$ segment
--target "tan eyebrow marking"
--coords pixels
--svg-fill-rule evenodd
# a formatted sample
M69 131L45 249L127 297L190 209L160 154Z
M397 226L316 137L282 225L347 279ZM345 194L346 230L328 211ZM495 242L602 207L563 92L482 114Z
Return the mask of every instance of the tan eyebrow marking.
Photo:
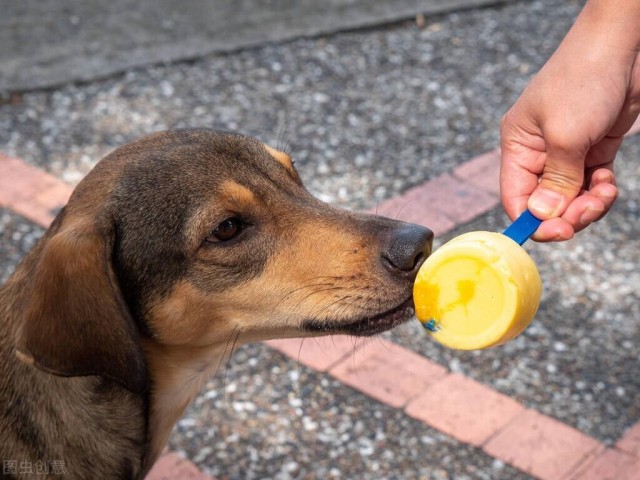
M229 203L239 204L237 205L247 206L255 203L256 201L254 194L250 189L240 184L230 180L226 180L220 187L220 197Z
M266 144L263 144L265 148L269 154L286 168L290 173L295 175L295 172L291 158L288 154L279 150L273 148Z
M220 212L240 210L249 210L258 203L255 195L250 189L232 180L226 180L220 186L215 198L215 205L211 202L197 210L186 226L187 238L192 238L195 243L191 246L195 249L201 241L201 237L216 225L211 225L211 219L216 217Z

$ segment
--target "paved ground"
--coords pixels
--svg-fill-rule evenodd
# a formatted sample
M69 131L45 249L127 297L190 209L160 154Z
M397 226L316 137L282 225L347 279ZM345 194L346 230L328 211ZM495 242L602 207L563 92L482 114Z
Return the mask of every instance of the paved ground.
M293 153L302 175L312 191L325 200L347 207L364 208L451 169L455 165L494 147L498 141L497 124L507 105L517 97L530 74L537 70L567 29L578 10L577 3L547 0L456 13L428 20L422 31L412 22L386 28L295 41L208 57L199 61L130 71L126 75L100 82L23 95L16 105L4 105L0 115L0 143L5 153L21 157L73 184L80 180L97 160L117 146L149 132L172 127L204 126L246 132L271 143L285 142Z
M0 108L0 151L20 157L69 183L76 183L101 156L116 146L149 131L176 126L209 126L246 131L272 143L287 142L303 178L320 198L350 208L368 208L448 171L497 144L497 124L501 114L552 50L578 10L578 3L545 0L450 14L428 20L422 31L412 23L266 46L191 62L139 69L109 80L25 94ZM637 272L640 195L640 138L632 137L624 145L619 163L622 197L606 220L564 245L529 245L546 285L539 316L524 335L504 347L484 352L464 353L444 350L409 325L383 336L452 370L463 374L610 446L640 419L637 405L640 383L633 373L638 363L640 277ZM326 374L313 371L261 344L243 347L228 365L225 389L213 378L177 427L170 446L218 478L391 478L520 479L532 477L397 410L355 391ZM10 210L0 210L0 276L2 280L43 230ZM472 229L498 230L507 223L498 207L449 232L439 241ZM446 208L447 198L436 200L433 209Z
M466 454L465 458L446 457L421 469L415 468L415 460L406 458L406 447L414 444L415 437L398 438L397 457L413 467L398 478L412 478L427 470L428 477L452 475L456 478L510 478L517 473L502 464L502 460L544 480L567 479L635 479L640 471L640 422L625 432L612 448L557 420L525 407L537 405L519 402L461 374L458 361L450 362L450 370L388 340L363 342L347 338L334 337L323 341L282 341L269 344L316 372L329 372L320 377L321 391L325 394L338 383L330 382L333 377L383 404L368 400L356 407L360 413L372 408L374 417L384 419L380 412L387 404L401 423L412 423L432 433L420 439L425 444L440 436L432 427L448 435L451 448ZM317 402L310 389L300 387L300 365L296 375L290 361L286 385L279 385L279 378L265 383L267 366L275 361L271 350L267 362L258 358L261 354L252 351L244 364L230 363L228 373L238 364L240 375L213 379L195 403L193 416L186 416L178 426L185 428L184 437L177 434L173 445L186 455L207 465L220 458L205 459L214 452L210 447L201 448L200 439L211 436L223 448L236 443L239 432L246 433L249 446L255 445L249 466L234 461L233 468L241 467L236 478L253 478L254 468L273 464L273 437L278 448L276 458L287 452L286 434L300 440L295 453L301 453L314 443L303 435L306 430L313 439L337 446L343 441L350 442L358 424L341 419L344 403L328 412L330 420L336 414L343 429L340 437L328 421L320 426L312 419L327 416L326 408L316 411ZM479 215L477 222L490 223L495 220L491 210L498 202L495 184L498 171L497 154L491 153L466 162L453 171L378 205L381 212L394 212L398 205L414 199L401 213L401 217L414 215L442 232ZM25 162L0 156L0 204L43 225L50 223L53 214L68 198L71 187ZM38 229L9 211L3 211L3 232L11 232L6 236L8 267L28 249L39 234ZM154 480L173 478L207 480L192 465L173 453L163 457L150 477ZM637 188L626 180L635 178L636 172L624 170L628 163L621 163L624 204L634 212ZM365 478L396 477L389 464L376 459L372 464L362 463ZM278 402L265 405L261 400L272 395L282 403L282 394L287 392L287 403L302 420L301 429L291 421L290 408L281 411ZM277 477L298 478L306 471L304 463L288 462L289 472L280 472ZM376 430L375 445L379 450L387 445L385 430ZM358 451L360 458L373 455L370 440L355 437L367 447ZM217 416L229 409L228 396L237 394L241 400L231 402L235 416ZM530 339L522 358L531 355L536 339ZM258 368L255 378L244 376L247 366ZM446 203L432 210L433 198L446 199ZM273 414L283 412L287 418L273 423ZM237 423L246 416L249 428L244 431ZM340 468L332 466L330 476L342 475ZM635 138L626 142L632 149L638 146ZM341 467L349 471L354 463L352 459ZM610 345L605 345L606 354L616 356ZM419 329L413 332L424 341L425 335ZM485 462L487 454L496 459L489 465ZM226 423L230 435L219 433ZM329 398L340 400L338 393L331 393ZM284 373L277 365L271 373ZM553 348L562 352L563 347L556 343ZM229 458L225 450L218 457ZM633 131L640 131L640 121ZM194 439L184 446L184 439ZM311 458L315 466L320 460ZM313 416L304 415L309 409Z
M483 352L464 353L451 351L431 342L425 342L408 329L396 329L390 336L400 343L452 369L470 376L507 394L538 410L572 425L582 431L611 444L636 419L640 418L640 380L630 367L640 360L638 345L640 338L640 276L638 272L640 225L638 221L640 204L640 137L631 137L623 147L618 162L618 172L622 195L607 219L565 244L530 244L526 247L537 263L544 283L543 301L535 322L521 337L503 347ZM442 240L470 230L497 231L506 225L506 218L500 208L447 234Z
M236 50L265 43L370 26L410 18L418 14L428 14L501 3L511 0L336 0L317 2L313 0L280 1L234 0L113 0L107 2L86 2L82 0L22 0L4 4L0 20L0 93L12 90L24 90L55 86L74 81L87 81L115 74L129 68L196 58L215 52Z

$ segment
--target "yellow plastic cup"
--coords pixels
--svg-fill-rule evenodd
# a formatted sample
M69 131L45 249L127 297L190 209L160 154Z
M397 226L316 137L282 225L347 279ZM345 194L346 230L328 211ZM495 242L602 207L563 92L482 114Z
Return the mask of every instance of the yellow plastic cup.
M517 241L504 234L493 232L476 231L467 233L453 239L435 251L422 265L415 281L413 294L417 317L436 341L451 348L465 350L483 349L503 344L519 335L532 321L539 306L542 289L541 278L533 260Z

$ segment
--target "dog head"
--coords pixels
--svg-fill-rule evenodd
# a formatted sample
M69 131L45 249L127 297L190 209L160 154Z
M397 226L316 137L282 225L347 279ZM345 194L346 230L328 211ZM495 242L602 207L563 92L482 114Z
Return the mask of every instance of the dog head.
M155 134L118 149L101 161L79 186L41 244L33 276L34 280L18 345L22 358L58 375L103 375L135 391L144 387L144 361L140 347L140 337L168 346L206 347L226 342L233 335L242 336L242 342L273 338L333 334L374 335L412 318L412 285L419 266L430 253L432 233L424 228L380 217L349 212L329 206L313 197L303 186L289 156L248 137L205 130L187 130Z

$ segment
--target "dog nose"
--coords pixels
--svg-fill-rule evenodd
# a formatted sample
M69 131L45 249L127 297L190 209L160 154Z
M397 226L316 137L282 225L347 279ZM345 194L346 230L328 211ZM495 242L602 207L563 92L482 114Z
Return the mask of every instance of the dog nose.
M415 275L422 264L431 252L432 244L434 235L432 231L426 228L416 225L406 225L392 231L387 246L383 249L382 256L382 260L386 268L394 274L402 273Z

